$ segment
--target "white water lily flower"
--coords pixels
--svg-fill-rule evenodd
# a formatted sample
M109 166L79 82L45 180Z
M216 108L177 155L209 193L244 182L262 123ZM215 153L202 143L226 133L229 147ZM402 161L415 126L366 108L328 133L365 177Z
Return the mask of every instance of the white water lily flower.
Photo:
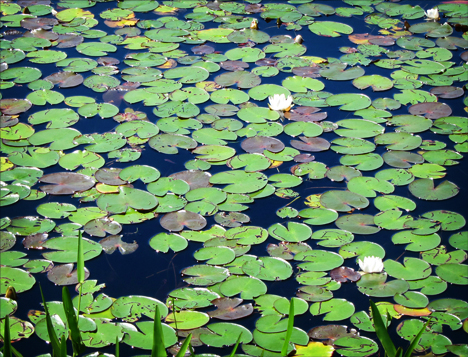
M273 94L275 95L269 97L269 105L270 109L280 111L287 111L293 106L292 102L294 98L290 95L286 98L287 97L283 94Z
M429 20L438 20L439 18L439 12L437 8L432 8L434 9L429 9L426 11L425 12L426 15Z
M359 259L358 262L361 270L365 273L379 273L383 270L384 266L382 259L378 257L372 256L366 256L363 261Z

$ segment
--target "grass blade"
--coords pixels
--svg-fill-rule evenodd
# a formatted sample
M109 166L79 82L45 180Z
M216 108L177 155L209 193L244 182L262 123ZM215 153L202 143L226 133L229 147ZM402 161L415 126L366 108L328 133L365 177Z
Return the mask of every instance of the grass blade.
M158 306L156 306L155 313L154 321L153 338L153 343L151 357L167 357L167 355L164 344L164 338L163 334L162 329L161 319Z
M390 357L396 357L397 352L395 346L391 340L386 327L382 319L379 311L377 307L374 302L370 299L370 303L374 325L378 339L379 339L386 353Z
M4 342L3 351L3 356L8 357L12 357L12 353L10 333L10 328L9 315L5 315L5 322L3 338L3 344Z
M119 340L117 336L116 338L116 342L115 346L116 344L115 353L115 357L119 357L120 353L120 351Z
M65 335L62 335L61 342L61 344L60 357L68 357L67 352L67 348L66 339Z
M242 331L239 335L235 345L229 356L230 357L234 357L235 355L239 344L242 336Z
M294 301L295 300L291 299L290 304L288 320L288 325L287 329L284 343L281 351L281 355L283 356L287 356L289 344L291 337L293 329L294 323Z
M85 279L85 272L84 255L83 250L82 233L83 232L79 231L78 239L77 260L77 277L79 285L78 311L78 315L79 313L81 308L82 286L83 283Z
M78 237L78 241L77 260L77 275L78 283L82 284L83 283L85 279L84 262L83 245L82 240L82 234L80 230Z
M44 307L46 316L46 321L47 329L51 343L53 351L53 356L61 356L61 345L58 339L54 329L49 311L42 291L41 285L39 284L40 291L43 302Z
M176 357L181 357L185 356L185 354L187 350L189 347L191 340L192 336L191 332L186 338L180 349L177 354Z
M85 346L82 341L81 333L78 327L78 317L75 313L73 306L72 300L68 289L65 285L62 290L62 296L63 306L67 320L70 331L70 335L72 342L74 355L77 355L85 351Z
M415 336L411 342L409 347L404 355L404 357L410 357L413 351L416 347L421 337L424 332L430 321L429 319L424 325L417 335Z

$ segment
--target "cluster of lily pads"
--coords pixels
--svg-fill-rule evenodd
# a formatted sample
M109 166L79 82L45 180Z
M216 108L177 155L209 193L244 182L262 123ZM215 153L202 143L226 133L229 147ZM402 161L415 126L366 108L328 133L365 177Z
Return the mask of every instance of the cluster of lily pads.
M174 355L185 337L192 334L191 346L225 347L235 345L239 335L243 356L280 356L286 336L290 301L294 299L294 315L310 314L314 323L307 331L295 326L289 341L289 353L298 356L368 356L379 352L371 311L356 311L352 301L334 296L344 283L355 287L356 296L372 296L384 318L402 319L395 328L403 343L412 340L430 318L415 351L468 356L468 345L448 338L451 330L463 329L468 334L468 303L457 296L437 297L451 284L468 286L468 235L463 214L451 211L449 203L415 217L410 213L426 201L443 201L458 195L460 187L445 178L447 166L457 165L468 150L468 118L454 115L468 100L464 93L468 76L468 48L468 4L456 2L437 5L440 21L433 16L428 22L423 7L377 0L345 0L341 3L316 3L309 0L272 1L142 0L105 1L99 0L1 0L0 77L1 147L0 295L14 288L19 295L36 285L34 274L44 273L55 285L76 285L78 234L84 231L83 250L85 261L117 251L127 255L139 249L153 249L160 254L180 252L192 242L199 244L192 265L182 270L182 279L188 286L167 292L167 302L123 290L121 298L104 294L104 282L88 279L82 284L79 320L83 341L89 348L102 348L119 342L150 351L155 307L162 315L165 347ZM27 321L15 316L17 301L0 296L0 335L8 315L12 340L27 339L33 334L49 342L44 311L32 310ZM383 268L367 274L355 270L357 262L371 256L383 259L387 253L376 237L381 230L395 231L390 241L395 245L405 245L400 259L385 259ZM248 210L259 200L272 200L274 195L288 201L265 214L272 215L269 228L251 224ZM322 58L313 41L319 36L333 38L347 35L350 43L339 58ZM70 334L62 302L52 301L46 303L59 339ZM141 223L152 219L156 234L151 237L139 236L132 242L125 238L124 226ZM284 291L284 296L268 293L268 282L297 280L297 291ZM362 19L375 34L357 33L345 22L352 17ZM176 154L188 159L184 171L168 172L168 164ZM334 83L353 83L354 93L328 92ZM339 165L333 166L319 160L325 152L336 155ZM258 315L253 332L243 326L243 317ZM335 188L304 196L305 189L328 185ZM248 253L254 244L266 247L263 257ZM29 259L27 250L43 250L42 259ZM430 132L447 137L450 144L424 136ZM109 128L105 133L93 133L95 121ZM408 186L410 195L396 195L401 186ZM393 98L378 95L391 89ZM271 26L282 34L269 36Z

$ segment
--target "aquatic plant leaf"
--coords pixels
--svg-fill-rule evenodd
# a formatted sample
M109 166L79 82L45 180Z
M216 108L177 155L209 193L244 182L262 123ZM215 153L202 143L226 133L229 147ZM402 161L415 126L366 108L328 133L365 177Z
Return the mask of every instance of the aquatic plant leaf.
M362 276L360 280L356 283L360 292L369 296L380 297L386 297L393 296L398 293L401 294L405 293L409 288L409 286L407 282L401 279L393 280L386 282L387 275L385 273L377 274L366 274Z
M124 168L119 174L120 179L129 182L134 182L139 179L145 183L153 182L157 180L160 176L160 172L155 168L150 166L144 165L135 165Z
M435 271L438 276L445 281L452 284L461 285L468 285L468 266L464 264L456 264L451 263L447 264L443 264L438 266Z
M155 196L148 192L123 186L119 186L119 194L105 194L100 196L97 201L97 205L103 210L105 210L110 213L125 213L129 207L134 209L147 210L155 208L158 204L158 200Z
M135 252L139 245L134 240L133 243L128 243L121 240L122 235L112 235L99 241L99 243L104 251L108 254L112 254L117 248L123 256Z
M252 299L259 296L263 295L267 292L267 288L264 282L259 279L254 277L236 276L231 276L220 285L220 291L223 295L231 297L236 295L240 293L241 299Z
M459 187L449 181L444 181L435 188L433 179L425 178L423 179L415 180L409 185L409 189L412 194L417 197L421 199L433 201L437 201L441 200L448 199L457 195L459 191Z
M391 276L397 279L412 280L424 279L430 275L432 270L429 264L423 260L408 257L404 259L404 265L398 262L389 259L384 262L385 271Z
M207 286L216 284L225 280L229 275L229 270L221 267L204 265L194 265L196 266L189 267L182 270L182 274L190 276L184 279L184 281L190 284L195 285Z
M42 176L38 181L45 183L50 183L51 185L44 186L40 186L41 190L47 193L55 195L63 195L72 194L76 192L86 191L87 190L94 186L94 180L90 177L82 174L67 172L60 173L55 173Z
M426 251L432 249L436 247L440 244L441 239L439 235L435 233L423 235L418 235L413 232L409 231L402 231L404 232L399 232L392 236L392 242L395 244L402 244L409 243L405 248L406 250L413 251Z
M349 281L355 282L359 280L361 277L361 275L353 269L346 267L341 266L330 271L330 275L332 279L338 282L343 283Z
M212 300L212 304L218 308L213 311L209 311L208 313L211 318L217 318L223 320L233 320L248 316L253 313L253 309L252 304L239 305L243 302L243 299L223 297Z
M268 231L270 235L277 239L282 241L293 242L301 242L309 239L312 233L312 229L308 226L304 224L293 222L288 222L288 228L279 223L277 223L269 227Z
M236 152L234 148L227 147L223 146L213 145L205 145L194 149L192 152L195 154L201 154L195 158L210 162L223 161L228 159L235 155Z
M236 84L238 88L243 89L252 88L257 86L262 82L259 76L253 73L245 71L238 71L232 72L224 73L218 76L214 79L216 83L224 87L228 87ZM249 93L250 97L252 95Z
M157 306L162 317L166 317L168 313L168 308L160 301L154 298L143 296L135 296L131 295L129 296L123 296L115 300L112 305L111 310L113 316L123 319L126 322L134 322L140 319L144 315L150 318L154 318L154 313Z
M42 204L37 207L37 212L42 215L48 218L56 219L60 219L68 217L72 212L76 211L76 207L72 204L52 202Z
M268 178L264 175L260 173L256 172L249 173L239 170L236 170L228 172L223 172L213 175L210 179L210 183L215 184L228 184L222 189L226 192L231 193L248 193L256 191L263 188L267 183Z
M252 335L250 331L244 327L240 325L232 323L214 323L207 326L207 327L211 333L201 333L200 340L204 343L211 346L220 347L234 345L237 340L239 335L241 335L240 343L241 342L246 344L252 341Z
M261 257L256 260L247 262L242 266L242 270L247 274L251 276L256 277L263 280L271 281L280 280L284 280L288 278L292 275L292 268L290 264L286 261L282 259L278 258L270 257Z
M373 256L381 258L385 257L385 250L378 244L372 242L366 241L361 241L359 242L354 242L348 243L344 245L340 248L339 253L342 257L346 259L350 258L355 257L362 259L366 256Z
M341 23L330 21L316 21L308 27L310 31L318 35L328 37L337 37L341 36L340 33L345 34L350 34L354 31L351 26Z
M354 305L348 301L344 299L338 299L334 298L327 301L322 302L318 302L311 305L310 310L311 314L315 316L325 314L323 318L324 321L338 321L346 319L353 315L355 310Z
M325 151L330 148L330 142L323 138L317 137L306 137L302 136L298 138L302 141L296 140L291 140L290 142L293 147L299 150L310 152L316 152Z
M21 113L26 111L30 109L32 105L32 104L29 100L25 99L0 99L0 110L3 115L13 115Z
M280 352L283 346L286 339L286 331L274 333L264 333L255 328L253 335L256 344L262 347L276 352ZM305 345L308 343L309 339L306 333L302 330L294 326L290 337L288 351L292 350L295 344Z
M151 321L143 321L135 323L135 326L128 324L124 325L123 332L125 332L125 336L122 341L122 342L134 347L147 350L151 350L153 342L153 327L154 323ZM177 342L177 337L174 329L165 324L161 324L162 331L164 344L163 349L169 347Z
M380 228L374 225L374 217L370 215L364 214L354 214L342 216L336 220L335 224L340 228L356 234L373 234L379 232Z
M34 285L36 280L31 274L21 269L12 267L2 267L0 274L1 276L0 294L5 294L9 286L14 287L16 292L19 293L31 289Z
M167 253L170 249L176 252L184 250L188 245L188 243L186 239L180 235L173 233L167 234L169 233L159 233L150 239L149 245L158 252L161 251Z
M158 134L150 139L149 143L150 147L156 150L165 154L178 154L178 148L189 149L193 149L197 147L196 141L186 136L177 134Z
M60 237L48 239L48 240L41 244L41 247L47 249L55 249L56 251L42 253L45 259L60 263L73 263L77 261L77 255L78 237L72 236L74 237ZM99 244L91 240L82 237L84 259L88 260L92 259L101 254L102 248Z
M203 229L206 225L206 221L204 217L196 213L184 210L180 210L182 211L168 213L161 218L160 223L162 227L170 231L181 231L185 227L194 230L199 230Z
M331 229L326 229L322 230L316 231L312 234L311 238L315 240L321 240L317 244L321 246L328 247L340 247L344 245L353 241L354 237L352 233L345 230Z
M49 280L57 285L74 285L78 284L77 269L73 270L73 263L68 263L70 264L55 265L52 269L48 271L47 276ZM89 278L90 273L86 267L85 270L85 279Z

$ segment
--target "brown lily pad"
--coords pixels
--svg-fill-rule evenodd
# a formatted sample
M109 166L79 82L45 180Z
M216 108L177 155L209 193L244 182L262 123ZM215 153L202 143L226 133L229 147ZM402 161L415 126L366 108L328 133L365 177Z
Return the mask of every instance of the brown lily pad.
M211 185L209 181L212 175L206 172L198 170L188 170L172 174L168 177L175 179L179 179L185 181L189 185L191 190L193 190L197 188L210 187Z
M73 262L68 264L56 265L52 269L48 271L47 276L49 280L57 285L63 286L64 285L73 285L78 284L77 269L73 270L74 266ZM89 277L90 273L89 271L85 266L85 281Z
M293 147L299 150L311 152L316 152L325 151L329 149L330 147L330 143L325 139L318 137L300 137L298 138L302 141L296 140L291 140L290 142Z
M269 137L260 136L251 137L246 139L241 143L241 147L248 153L263 153L264 149L275 153L283 150L285 146L283 142L275 138Z
M435 87L430 90L430 92L440 98L451 99L460 97L464 95L464 91L462 88L453 86L441 86L439 87Z
M291 72L295 75L305 77L313 78L322 77L319 73L321 67L320 67L316 65L314 66L294 67Z
M293 158L295 162L304 163L311 162L315 160L315 156L314 156L310 154L298 154Z
M208 315L213 318L217 318L223 320L233 320L242 318L251 315L253 311L253 307L251 303L239 306L243 301L243 299L237 298L221 297L210 302L218 308L213 311L208 311Z
M408 110L411 114L416 115L422 115L430 119L438 119L443 117L450 116L452 112L450 106L444 103L436 102L425 102L421 103L415 104L409 107Z
M68 88L77 86L83 83L83 77L81 74L77 74L73 72L57 72L46 77L45 80L51 81L54 85L58 84L60 89L61 88Z
M294 121L298 121L313 122L321 121L327 118L327 112L320 112L320 108L303 106L285 113L285 117L290 120Z
M334 269L330 271L330 275L332 279L338 282L344 283L350 281L355 282L359 280L360 280L361 276L359 273L354 270L354 269L342 266Z
M205 218L199 214L190 211L180 210L182 211L173 212L166 214L161 218L160 223L162 227L169 231L177 232L183 230L185 227L192 230L200 230L204 228L207 223Z
M100 182L109 185L117 186L119 185L123 185L127 184L127 182L120 179L120 173L123 169L115 168L102 168L104 169L99 169L95 174L95 178Z
M38 181L45 183L50 183L51 185L42 186L38 187L43 191L50 194L55 195L65 195L72 194L76 192L80 192L85 191L89 189L94 186L95 182L93 178L89 176L81 174L70 172L61 172L45 175Z
M121 240L122 235L113 235L99 241L104 251L108 254L112 254L118 249L122 255L126 255L135 252L138 247L138 243L134 240L133 243L127 243Z
M317 340L327 340L327 344L333 344L334 341L342 337L348 336L351 337L357 337L359 332L348 332L346 326L340 325L325 325L323 326L318 326L311 329L307 333L312 339Z
M37 233L28 236L23 239L23 246L28 249L44 249L42 246L48 238L48 234L46 233Z

